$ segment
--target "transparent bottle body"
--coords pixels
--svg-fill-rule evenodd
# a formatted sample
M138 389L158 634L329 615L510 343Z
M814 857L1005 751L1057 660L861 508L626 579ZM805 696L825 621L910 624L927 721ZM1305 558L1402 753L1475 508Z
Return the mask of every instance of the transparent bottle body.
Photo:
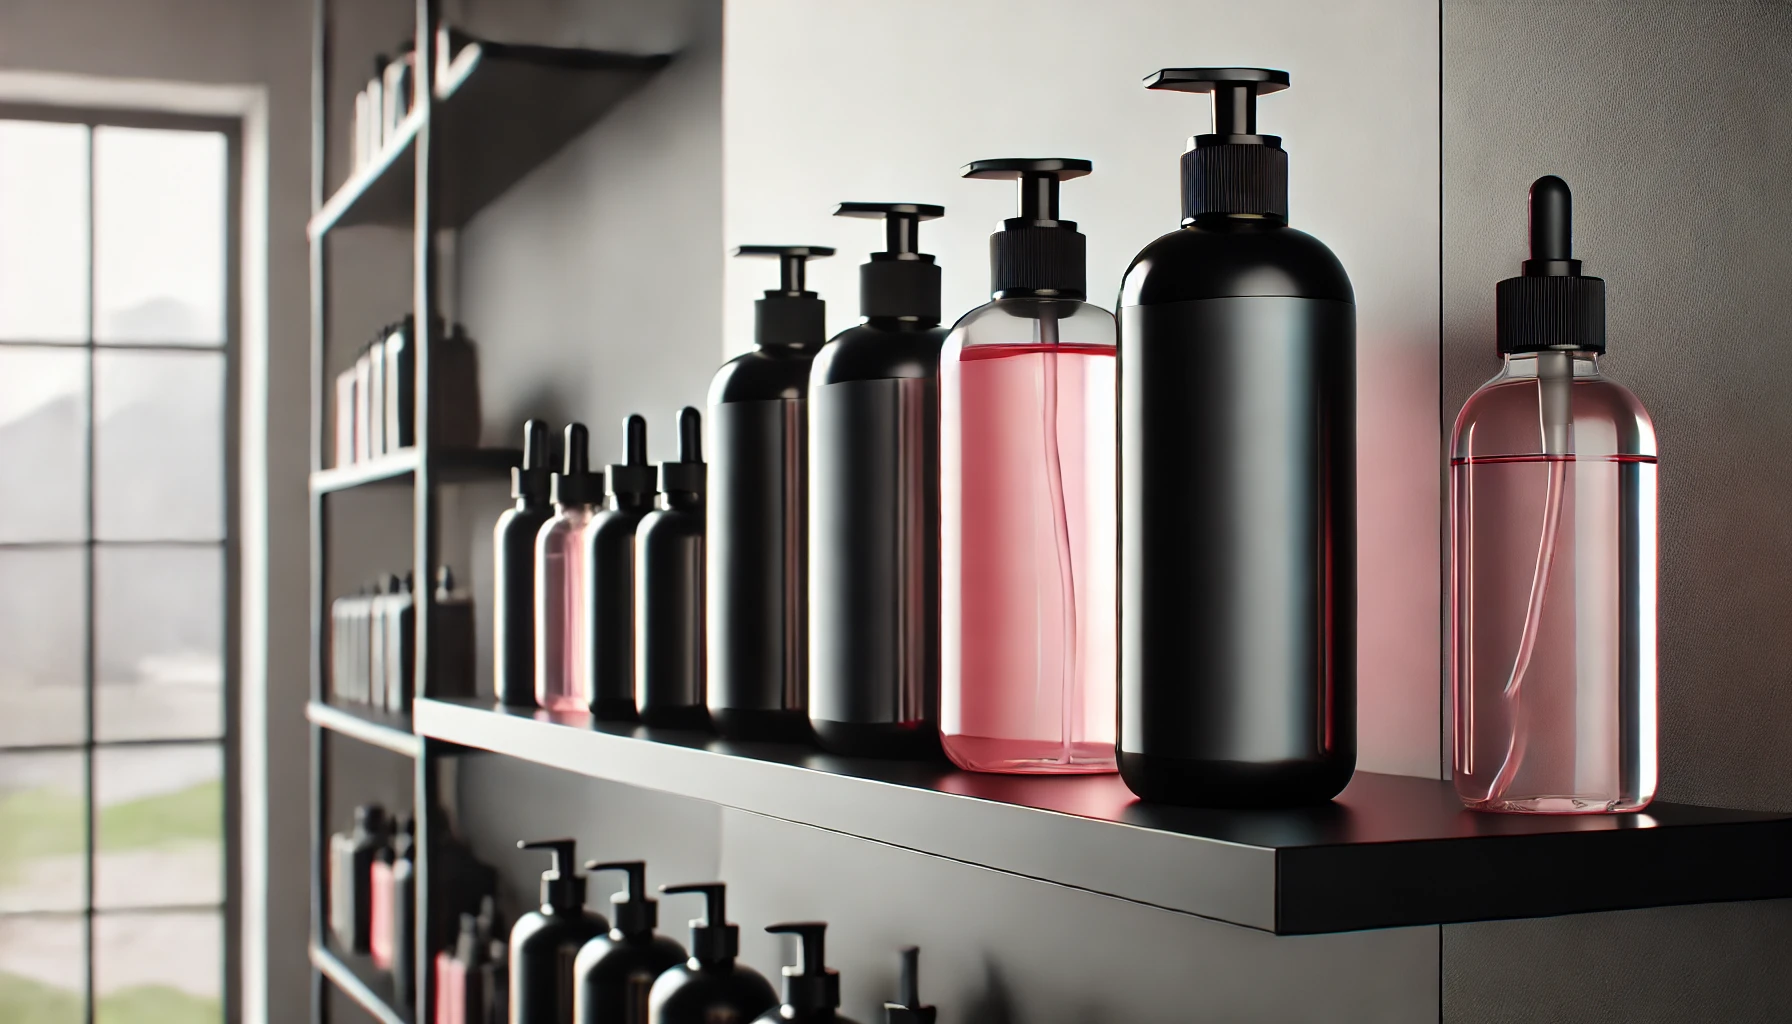
M1022 773L1086 773L1115 771L1117 550L1115 322L1110 312L1082 302L1004 298L965 314L946 340L941 357L941 730L944 749L956 764L971 770Z
M1636 810L1648 804L1656 788L1657 456L1652 422L1634 394L1600 373L1596 355L1550 352L1508 356L1500 373L1469 398L1456 422L1451 453L1454 784L1463 803L1476 810L1541 813L1596 813Z
M596 510L592 505L557 506L556 515L541 527L536 546L536 699L539 706L553 712L589 712L592 696L581 641L585 599L583 545L585 533Z

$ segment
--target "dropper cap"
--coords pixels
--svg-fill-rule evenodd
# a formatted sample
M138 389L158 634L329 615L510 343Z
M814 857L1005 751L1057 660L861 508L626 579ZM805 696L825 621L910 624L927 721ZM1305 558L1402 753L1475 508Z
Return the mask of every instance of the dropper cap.
M898 1001L885 1003L885 1024L934 1024L937 1012L935 1008L921 1003L918 991L918 947L910 946L901 949L901 963Z
M738 257L778 257L781 269L780 289L766 291L763 298L756 301L755 341L761 347L779 346L801 349L818 349L825 341L825 304L816 293L806 290L806 260L834 256L834 248L816 246L747 245L735 249L733 254Z
M545 503L550 497L551 457L549 451L548 431L546 422L531 418L524 424L524 447L521 467L512 467L512 497L531 505Z
M1551 174L1535 180L1529 192L1530 258L1523 263L1521 276L1500 281L1496 290L1496 335L1500 354L1547 351L1581 351L1602 353L1606 351L1605 283L1601 278L1582 276L1581 261L1572 258L1572 193L1566 181Z
M826 967L825 950L825 937L827 926L825 922L795 922L770 925L764 931L773 934L791 934L799 937L799 960L796 965L783 967L783 1004L798 1013L832 1010L840 1006L840 983L838 971Z
M658 924L657 902L647 895L645 880L646 865L641 861L605 862L591 861L584 866L587 872L617 871L626 874L626 888L609 896L613 911L611 918L613 927L627 936L634 937L650 934Z
M976 161L963 167L964 178L1018 181L1019 216L1003 221L1003 229L991 235L991 289L995 298L1031 297L1081 299L1086 296L1086 240L1074 222L1059 219L1060 182L1091 173L1092 162L1080 159L1048 158L1044 159L996 159Z
M680 410L678 417L679 441L679 458L675 461L664 462L659 466L660 489L668 494L678 493L702 496L706 481L706 467L702 459L701 414L696 408L687 406Z
M449 566L444 565L437 568L433 598L436 603L444 603L456 599L455 580L452 570Z
M887 250L870 254L870 261L860 266L860 312L864 317L909 319L932 327L940 322L941 273L932 256L919 251L918 233L920 222L944 216L943 206L905 203L845 202L836 209L835 216L885 219Z
M1185 224L1204 214L1254 215L1286 223L1288 208L1288 162L1279 137L1257 134L1256 105L1259 96L1288 89L1291 76L1285 71L1256 68L1177 68L1160 70L1145 80L1149 89L1213 94L1213 133L1193 137L1191 149L1182 156L1183 220Z
M624 445L623 462L608 465L609 493L617 499L618 506L634 503L650 504L657 491L655 467L648 462L647 420L639 414L632 414L624 419Z
M586 879L574 870L576 841L570 838L542 841L518 841L518 849L547 849L552 859L550 869L542 873L540 888L541 909L544 914L569 914L584 907L586 895Z
M589 468L589 437L587 428L583 424L574 422L565 427L562 471L551 476L550 495L555 504L566 506L600 504L604 494L604 478L602 473L592 473Z
M690 922L692 937L690 947L691 957L705 964L731 960L737 956L739 947L739 927L726 921L726 887L724 883L714 882L661 887L660 891L667 895L699 893L705 897L705 915Z

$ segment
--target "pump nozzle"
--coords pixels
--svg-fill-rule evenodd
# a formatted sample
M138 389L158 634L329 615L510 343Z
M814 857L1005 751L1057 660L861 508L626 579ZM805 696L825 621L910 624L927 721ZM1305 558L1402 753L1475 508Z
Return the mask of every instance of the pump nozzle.
M991 235L991 290L995 298L1037 297L1082 299L1086 288L1086 241L1074 222L1060 219L1060 182L1089 174L1093 170L1091 161L1065 158L976 160L962 168L964 178L1018 181L1020 216L1003 221L1003 229Z
M800 1011L813 1011L836 1008L840 1005L839 978L838 972L827 967L825 960L825 936L827 926L825 922L796 922L770 925L764 931L773 934L790 934L798 936L800 940L798 964L781 969L784 980L784 1004Z
M739 938L739 927L726 921L726 887L724 883L712 882L660 887L660 891L666 895L698 893L706 897L704 917L691 920L692 939L690 947L693 959L706 963L731 960L738 954Z
M518 841L518 849L544 849L550 851L551 867L541 875L541 909L543 914L566 913L584 906L586 894L586 879L574 870L576 847L576 840L569 838L541 841Z
M835 215L865 218L884 218L886 227L886 251L872 253L868 263L861 265L861 315L909 320L935 326L939 321L940 271L932 256L919 251L918 231L920 222L944 216L944 208L936 205L903 203L843 202L835 210Z
M612 918L615 928L630 936L649 933L658 925L657 902L646 895L645 864L641 861L606 862L590 861L585 864L586 872L614 871L626 873L626 888L609 896L614 910Z
M624 421L624 462L609 465L609 493L617 499L617 506L650 505L657 490L656 469L648 463L647 420L639 414L630 414Z
M885 1003L885 1024L933 1024L936 1016L935 1008L921 1004L918 989L918 947L908 946L901 949L901 964L899 984L899 1001Z
M814 293L806 290L806 263L808 259L833 256L834 248L815 246L747 245L733 250L736 257L774 256L780 260L781 274L780 289L767 291L756 303L755 342L760 346L782 345L802 349L817 349L825 342L825 303Z
M1161 70L1145 79L1147 89L1213 94L1213 131L1195 137L1191 149L1182 157L1184 224L1204 214L1255 216L1287 221L1287 157L1277 136L1258 135L1256 113L1257 97L1288 89L1291 76L1285 71L1257 68L1174 68Z

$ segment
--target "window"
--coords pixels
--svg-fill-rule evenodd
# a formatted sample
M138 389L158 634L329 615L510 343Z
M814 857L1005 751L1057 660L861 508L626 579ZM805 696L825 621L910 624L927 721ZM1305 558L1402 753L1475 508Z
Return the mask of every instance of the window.
M224 1018L229 840L225 811L234 748L227 727L232 709L230 435L235 316L233 264L237 154L233 124L173 118L0 111L0 1020L44 1024L199 1024Z

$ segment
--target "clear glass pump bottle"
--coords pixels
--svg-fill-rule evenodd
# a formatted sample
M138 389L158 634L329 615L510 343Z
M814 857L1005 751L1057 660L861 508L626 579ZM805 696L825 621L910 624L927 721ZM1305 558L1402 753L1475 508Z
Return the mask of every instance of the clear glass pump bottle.
M1459 797L1473 810L1542 813L1594 813L1638 810L1651 802L1657 779L1656 704L1657 454L1652 421L1635 395L1600 371L1605 346L1604 281L1581 275L1579 261L1570 258L1571 198L1566 182L1548 175L1531 186L1531 254L1522 276L1501 282L1498 296L1500 372L1467 400L1456 422L1451 450L1454 781Z
M1112 313L1084 301L1086 240L1073 222L1059 219L1059 182L1090 173L1089 161L1067 159L984 160L966 166L965 177L1019 181L1020 213L991 238L993 301L964 315L947 338L941 356L941 731L944 750L957 765L971 770L1017 773L1091 773L1116 771L1116 326Z
M581 638L586 621L582 550L585 531L603 502L604 474L589 471L587 427L577 422L566 426L562 472L553 474L549 487L556 514L542 526L536 542L536 699L541 708L555 712L589 712L593 700Z

